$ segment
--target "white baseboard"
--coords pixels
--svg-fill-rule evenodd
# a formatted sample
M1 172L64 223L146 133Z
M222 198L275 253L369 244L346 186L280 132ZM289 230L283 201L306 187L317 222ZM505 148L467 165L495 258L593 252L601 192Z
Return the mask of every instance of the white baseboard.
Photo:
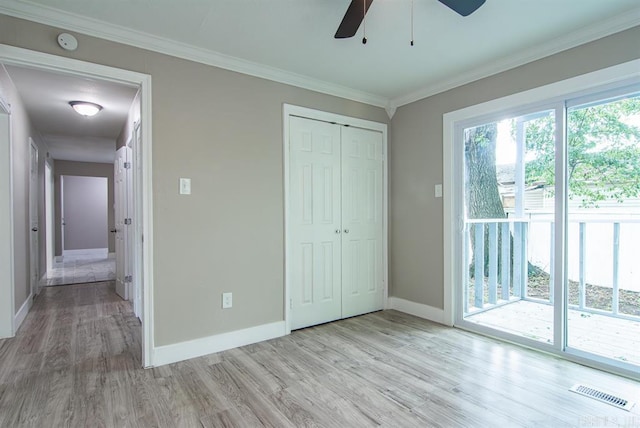
M396 310L441 324L445 324L444 319L444 310L426 305L395 297L389 297L388 302L388 308Z
M18 330L19 328L24 321L29 311L33 304L33 294L30 294L15 315L14 322L14 335Z
M95 248L93 249L88 249L66 250L63 251L63 257L102 257L106 258L108 255L108 248Z
M235 331L202 338L154 348L152 352L151 364L155 367L173 363L214 353L271 339L286 335L284 321L280 321L272 323Z

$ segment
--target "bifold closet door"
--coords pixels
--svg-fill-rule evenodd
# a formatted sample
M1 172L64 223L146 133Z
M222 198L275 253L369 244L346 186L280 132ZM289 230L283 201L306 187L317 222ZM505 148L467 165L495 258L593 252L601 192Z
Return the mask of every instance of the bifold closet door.
M342 184L341 188L342 200L342 301L343 305L342 318L354 316L382 309L383 305L383 149L382 135L380 132L351 127L342 127L341 141L342 145Z
M291 263L291 328L295 329L335 320L342 317L341 270L341 225L340 188L341 174L340 127L329 123L300 118L292 117L290 123L290 211L289 216L290 250L288 263Z
M290 122L290 196L289 231L290 235L288 260L291 277L291 329L301 328L382 309L383 299L383 187L382 133L307 119L291 117Z

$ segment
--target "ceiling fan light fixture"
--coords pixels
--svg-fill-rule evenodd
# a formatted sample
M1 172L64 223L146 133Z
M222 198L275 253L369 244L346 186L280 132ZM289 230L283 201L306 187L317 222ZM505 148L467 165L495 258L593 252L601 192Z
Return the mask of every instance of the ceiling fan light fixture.
M98 104L89 102L79 101L72 101L68 104L79 114L86 117L91 117L95 115L102 110L103 107Z

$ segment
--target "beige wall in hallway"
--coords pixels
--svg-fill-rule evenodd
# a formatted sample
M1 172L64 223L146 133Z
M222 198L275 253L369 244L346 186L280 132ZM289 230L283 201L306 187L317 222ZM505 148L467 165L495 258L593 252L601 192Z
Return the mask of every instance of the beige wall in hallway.
M0 43L150 74L152 78L153 118L154 278L154 325L156 346L169 344L284 320L284 289L282 105L288 103L379 122L389 123L384 109L355 102L78 34L79 49L72 53L59 48L55 40L61 30L22 20L0 15ZM178 180L181 176L192 178L192 196L178 195ZM233 292L234 309L224 311L220 308L222 292Z
M640 58L640 26L628 30L472 83L433 96L399 108L392 120L390 152L390 205L391 209L390 230L390 295L442 309L444 304L443 265L443 212L442 199L434 199L434 185L443 182L442 117L445 113L628 61Z

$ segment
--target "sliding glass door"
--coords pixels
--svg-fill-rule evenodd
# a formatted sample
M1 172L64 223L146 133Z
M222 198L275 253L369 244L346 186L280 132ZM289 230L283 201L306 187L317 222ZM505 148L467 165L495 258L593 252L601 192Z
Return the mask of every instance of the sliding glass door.
M545 343L553 343L553 301L554 269L553 242L555 211L553 198L555 154L555 109L543 109L470 127L464 129L465 213L465 246L464 320Z
M457 266L459 274L457 323L471 329L497 334L530 345L633 370L640 368L640 178L640 98L635 86L567 100L555 100L546 106L460 123L456 132L461 166L458 180L462 183L459 207L462 255Z
M567 104L567 173L568 189L567 212L567 275L566 292L568 297L566 343L567 348L630 364L640 366L640 203L640 97L631 95L611 99L575 100Z

